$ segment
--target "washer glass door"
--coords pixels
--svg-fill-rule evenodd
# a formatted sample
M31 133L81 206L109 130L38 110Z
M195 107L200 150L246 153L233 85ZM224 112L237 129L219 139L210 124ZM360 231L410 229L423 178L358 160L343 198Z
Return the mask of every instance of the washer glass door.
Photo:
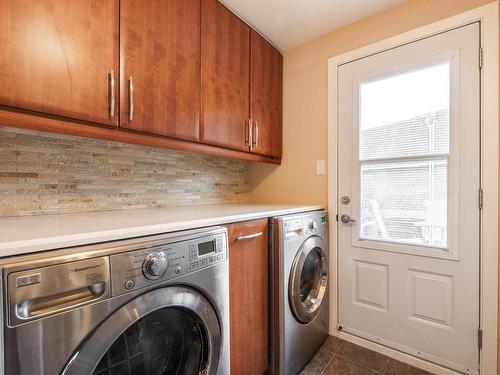
M168 374L199 374L201 369L205 367L207 361L205 349L206 343L204 331L200 323L191 313L175 308L165 308L153 312L138 321L131 326L122 334L118 338L108 350L99 363L93 373L94 375L123 374L163 375Z
M327 267L326 246L320 237L314 236L309 238L302 244L293 261L289 282L289 301L293 312L298 321L304 323L308 323L314 319L319 312L326 294L327 280Z

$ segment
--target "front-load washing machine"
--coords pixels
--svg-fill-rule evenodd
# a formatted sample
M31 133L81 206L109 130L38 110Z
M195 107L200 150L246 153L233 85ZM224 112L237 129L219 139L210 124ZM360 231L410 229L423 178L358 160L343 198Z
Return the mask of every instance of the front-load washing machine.
M272 303L272 348L274 373L282 375L296 375L303 368L319 349L329 334L328 262L328 217L326 211L314 211L296 215L273 218L271 223L272 269L276 270L272 279L271 293Z
M2 336L5 375L112 375L200 375L229 375L229 290L227 230L221 227L200 230L139 238L41 253L2 260L0 264L3 286L3 300L5 315Z

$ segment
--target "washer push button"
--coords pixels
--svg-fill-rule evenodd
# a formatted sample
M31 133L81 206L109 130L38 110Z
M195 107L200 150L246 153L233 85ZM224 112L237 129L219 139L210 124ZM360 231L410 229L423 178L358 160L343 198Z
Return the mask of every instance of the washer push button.
M133 289L135 285L135 281L131 279L127 279L124 285L124 286L126 290L130 290Z
M222 239L221 237L217 237L216 240L216 252L221 252L222 250Z
M194 250L190 250L190 260L193 260L197 258L197 253L195 249Z

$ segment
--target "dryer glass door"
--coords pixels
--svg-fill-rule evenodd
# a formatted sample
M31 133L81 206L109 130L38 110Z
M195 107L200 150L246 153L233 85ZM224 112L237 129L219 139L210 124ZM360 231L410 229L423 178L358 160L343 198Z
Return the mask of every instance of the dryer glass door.
M222 346L221 331L217 314L212 305L202 294L191 288L180 286L172 286L150 291L134 299L122 307L104 321L85 341L69 361L61 375L79 375L83 374L104 375L181 375L213 374L217 373Z
M297 253L292 266L289 283L289 300L293 313L298 320L303 323L307 323L313 320L319 312L324 298L326 294L327 280L327 267L326 248L324 243L320 237L314 236L307 239L302 245Z
M120 374L126 375L131 374L153 375L176 374L199 374L201 369L207 361L206 354L202 351L206 346L204 330L193 314L176 308L165 308L153 312L138 321L128 328L111 346L101 360L92 374L97 375Z

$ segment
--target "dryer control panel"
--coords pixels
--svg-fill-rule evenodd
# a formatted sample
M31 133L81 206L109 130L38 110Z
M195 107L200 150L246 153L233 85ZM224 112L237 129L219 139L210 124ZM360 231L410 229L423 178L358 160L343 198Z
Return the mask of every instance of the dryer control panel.
M320 232L325 231L325 227L327 223L327 214L325 213L308 216L294 217L284 220L284 225L285 239L291 239L299 237L306 236Z
M223 261L227 258L227 237L225 232L208 236L151 247L110 256L112 291L113 297L130 291L145 287L209 267Z

